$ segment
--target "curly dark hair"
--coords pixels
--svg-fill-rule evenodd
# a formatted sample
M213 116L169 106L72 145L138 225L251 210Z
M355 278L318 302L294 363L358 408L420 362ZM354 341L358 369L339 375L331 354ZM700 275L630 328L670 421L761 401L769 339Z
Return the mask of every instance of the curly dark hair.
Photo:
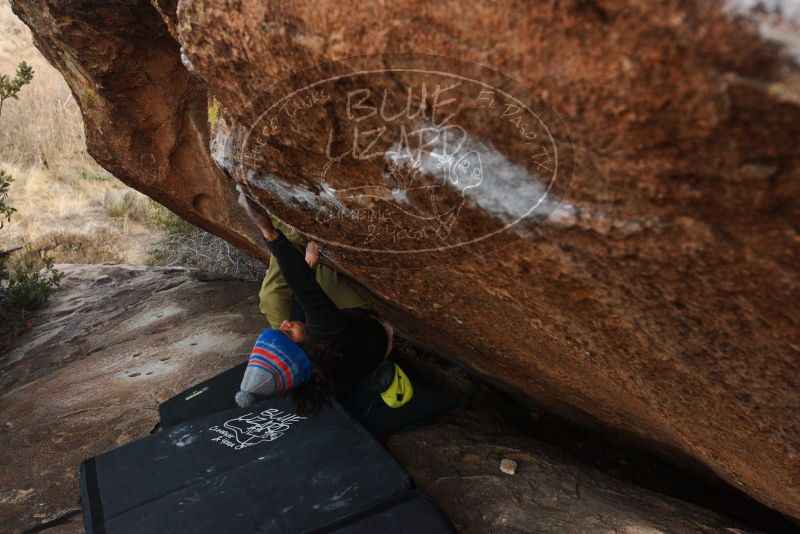
M312 374L309 381L301 387L291 391L289 395L297 407L298 415L309 416L316 415L337 396L345 393L352 387L340 380L338 369L342 368L342 362L346 357L341 346L330 340L322 338L305 341L301 345L311 361L312 365Z

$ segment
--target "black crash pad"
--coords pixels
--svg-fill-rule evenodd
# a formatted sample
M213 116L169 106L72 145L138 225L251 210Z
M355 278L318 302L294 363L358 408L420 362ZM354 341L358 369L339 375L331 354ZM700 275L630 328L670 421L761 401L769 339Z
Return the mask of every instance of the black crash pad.
M291 400L269 400L245 409L228 410L167 429L86 461L81 466L81 492L86 529L90 533L128 533L300 532L320 528L407 492L412 484L407 474L373 437L337 404L327 407L316 417L304 419L296 417Z
M418 490L414 490L389 499L375 506L314 531L319 533L328 532L339 534L417 534L421 533L430 534L442 534L455 532L450 522L434 504Z
M379 437L384 437L405 429L427 423L448 410L455 404L452 400L424 385L415 381L412 374L411 379L414 389L414 396L409 403L400 408L390 408L380 399L379 395L370 389L368 384L363 383L356 387L352 393L341 400L341 404L365 427ZM244 362L210 379L193 386L162 403L159 407L162 428L166 429L200 417L237 407L233 397L238 390L247 362Z
M222 373L191 387L160 404L159 413L162 428L167 429L195 419L223 411L237 408L234 397L239 388L248 362L246 355L242 363Z

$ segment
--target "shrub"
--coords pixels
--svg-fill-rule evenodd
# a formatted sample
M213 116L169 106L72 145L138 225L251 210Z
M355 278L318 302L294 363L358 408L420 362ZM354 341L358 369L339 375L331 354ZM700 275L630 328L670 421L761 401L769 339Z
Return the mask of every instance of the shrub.
M9 257L23 247L7 251L0 251L0 336L5 337L9 332L13 333L20 321L24 321L28 312L42 305L59 284L62 275L53 266L52 261L45 254L20 254L9 270ZM17 99L20 89L32 81L33 69L23 61L17 67L16 75L13 79L6 75L0 75L0 115L4 103L8 98ZM15 209L8 204L8 191L13 178L0 169L0 215L7 223Z
M110 191L106 192L103 201L103 205L106 212L111 218L120 218L133 220L145 223L150 222L159 217L156 206L159 206L144 195L133 190L128 190L124 192Z
M107 191L103 200L103 206L107 214L113 218L127 218L134 207L135 199L133 195L126 194L129 192L121 193L113 191Z
M4 304L4 311L7 319L20 319L15 314L25 316L24 312L36 309L44 303L53 291L57 288L62 277L62 273L54 269L52 262L46 255L39 256L24 254L17 261L12 264L10 272L3 273L7 276L7 284L2 288Z
M16 74L13 79L6 75L0 75L0 116L2 113L2 108L5 101L10 98L18 100L18 94L22 87L30 83L33 77L33 69L25 61L18 63Z
M263 276L263 263L248 256L224 240L212 235L197 227L160 205L152 203L158 207L152 220L162 231L162 236L157 245L150 251L148 263L152 265L194 267L202 270L228 274L247 280L256 280Z
M16 210L7 204L8 196L8 191L13 180L11 176L7 174L4 170L0 169L0 229L3 229L4 223L10 221L11 215Z
M92 172L85 169L81 169L78 174L79 178L84 180L95 181L106 182L110 180L110 175L100 172Z

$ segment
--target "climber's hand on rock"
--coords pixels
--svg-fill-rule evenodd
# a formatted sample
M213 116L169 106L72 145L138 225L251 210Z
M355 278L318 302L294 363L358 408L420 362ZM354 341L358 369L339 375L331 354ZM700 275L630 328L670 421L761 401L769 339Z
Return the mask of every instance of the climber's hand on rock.
M272 225L268 217L261 212L257 206L252 203L242 189L237 185L237 191L239 192L238 201L239 205L243 208L248 217L254 221L259 228L265 228Z
M237 190L239 193L238 202L248 216L258 227L266 239L271 240L277 238L277 232L268 216L263 213L260 208L252 203L241 188L237 185Z
M320 250L318 245L315 241L310 241L307 245L305 255L305 261L311 269L315 268L319 261L320 255Z

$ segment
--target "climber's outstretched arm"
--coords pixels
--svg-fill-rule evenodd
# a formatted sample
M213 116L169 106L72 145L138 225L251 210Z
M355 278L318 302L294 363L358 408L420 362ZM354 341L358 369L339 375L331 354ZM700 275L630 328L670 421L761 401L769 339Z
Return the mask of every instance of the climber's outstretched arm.
M239 193L238 202L248 216L258 227L265 239L270 240L275 239L279 233L268 216L262 212L259 208L252 203L239 185L235 188Z
M341 332L347 325L344 316L318 284L316 280L315 272L310 268L301 252L287 240L285 236L275 228L269 218L250 202L244 194L240 192L239 202L250 217L259 227L266 241L271 254L276 261L287 284L303 308L306 316L306 326L312 335L330 336Z

